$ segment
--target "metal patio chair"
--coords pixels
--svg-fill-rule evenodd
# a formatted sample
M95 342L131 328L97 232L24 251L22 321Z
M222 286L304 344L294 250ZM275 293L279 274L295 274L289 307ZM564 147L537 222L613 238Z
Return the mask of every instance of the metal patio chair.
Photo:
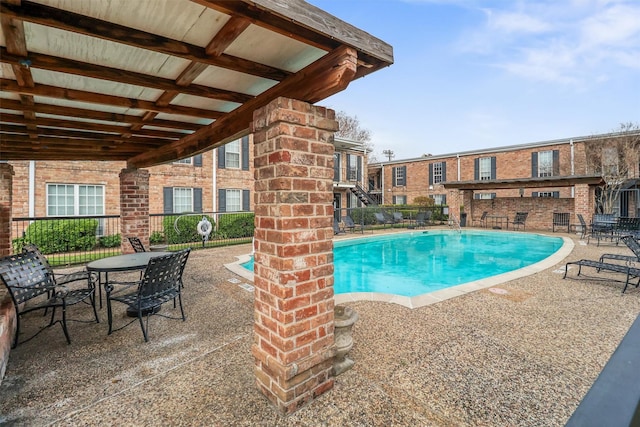
M180 318L163 315L158 313L164 303L173 300L175 309L177 299L179 305L182 321L186 320L181 297L182 283L182 275L191 249L189 248L170 254L151 258L144 272L144 276L138 283L137 290L126 294L120 293L112 294L113 284L107 283L105 287L107 294L107 309L109 328L108 335L133 323L135 319L117 329L113 329L113 322L112 301L123 303L128 306L127 314L138 319L142 330L145 342L148 342L148 328L149 318L153 315L174 319ZM146 323L142 320L146 316Z
M95 305L95 281L92 275L78 275L73 281L71 277L66 277L64 283L85 282L87 286L71 289L57 281L46 259L39 251L24 251L20 253L0 258L0 277L2 282L8 290L14 305L16 313L16 332L12 348L18 347L22 315L38 310L46 311L51 308L52 312L49 324L39 330L28 338L21 342L25 342L33 338L45 329L60 322L68 344L71 343L67 325L67 307L83 302L89 303L92 307L96 323L100 323ZM60 319L55 320L57 308L61 309L62 314ZM81 322L87 321L75 320Z
M145 252L147 251L140 239L137 237L128 237L128 239L131 245L134 250L134 252Z

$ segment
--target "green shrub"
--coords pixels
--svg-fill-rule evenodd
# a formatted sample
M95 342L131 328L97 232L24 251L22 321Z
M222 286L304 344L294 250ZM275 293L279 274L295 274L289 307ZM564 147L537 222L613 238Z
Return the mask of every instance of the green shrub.
M89 218L65 220L41 220L33 222L27 229L23 241L36 244L43 254L77 251L85 251L92 250L96 245L96 232L98 225L98 220Z
M350 215L355 223L358 224L370 225L378 223L375 218L375 213L380 212L380 208L368 208L366 209L356 209L352 211Z
M150 240L150 244L158 244L165 243L165 238L164 234L158 231L154 231L156 232L151 233Z
M120 234L115 234L113 235L105 236L101 236L99 239L99 243L101 247L108 248L118 247L121 246L121 238Z
M202 236L198 235L197 228L198 224L204 216L211 222L213 230L215 227L215 222L212 217L206 215L189 215L187 216L174 215L170 216L166 216L163 220L163 226L167 244L176 244L198 242L202 242ZM212 232L209 237L210 240L216 235ZM177 218L177 233L174 226Z
M254 213L230 213L228 214L224 214L219 217L218 233L218 237L225 238L230 238L249 237L254 235Z
M21 252L23 248L25 243L25 239L23 238L17 238L12 240L13 254Z

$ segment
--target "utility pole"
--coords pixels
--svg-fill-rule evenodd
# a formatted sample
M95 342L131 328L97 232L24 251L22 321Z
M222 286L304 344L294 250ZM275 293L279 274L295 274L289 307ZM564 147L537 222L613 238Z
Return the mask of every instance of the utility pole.
M394 156L394 152L392 150L388 149L387 150L383 150L383 154L388 157L389 162L390 161L392 160Z

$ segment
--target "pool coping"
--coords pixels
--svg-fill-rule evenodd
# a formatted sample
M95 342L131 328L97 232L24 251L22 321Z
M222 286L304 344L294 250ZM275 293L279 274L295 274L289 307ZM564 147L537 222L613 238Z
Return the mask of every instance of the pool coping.
M512 271L439 290L411 297L402 296L391 294L372 292L362 292L334 294L335 305L358 301L373 301L397 304L412 309L430 305L469 293L488 288L513 280L531 275L545 270L554 266L564 259L573 251L575 244L568 236L551 236L541 233L526 233L530 234L537 234L548 237L559 237L563 239L563 245L552 255L534 264ZM252 254L237 256L238 261L224 265L227 269L249 281L254 282L254 274L240 265L249 261ZM502 233L515 233L517 232L502 231ZM370 238L370 236L357 238Z

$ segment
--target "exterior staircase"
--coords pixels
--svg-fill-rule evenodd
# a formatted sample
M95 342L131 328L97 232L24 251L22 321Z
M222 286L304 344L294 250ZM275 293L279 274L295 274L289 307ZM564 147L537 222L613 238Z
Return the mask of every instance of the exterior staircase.
M356 186L350 189L358 198L365 206L373 205L377 205L378 204L375 199L374 199L358 184L354 185Z

